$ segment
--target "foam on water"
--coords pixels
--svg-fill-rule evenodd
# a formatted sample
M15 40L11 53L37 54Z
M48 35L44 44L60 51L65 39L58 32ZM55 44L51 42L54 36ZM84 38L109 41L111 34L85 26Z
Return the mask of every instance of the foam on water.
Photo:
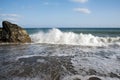
M83 75L87 75L87 73L90 73L90 69L91 70L95 71L96 75L105 75L110 77L111 72L112 73L118 75L116 76L120 76L119 72L120 74L120 63L117 56L120 56L120 54L117 54L113 56L109 56L106 58L99 56L96 55L91 57L89 56L90 57L85 56L87 57L75 56L74 59L73 57L71 61L73 65L75 70L78 71L79 74Z
M82 76L84 76L89 75L86 73L91 73L88 71L92 70L96 71L96 75L98 76L101 75L105 75L109 78L110 77L110 73L116 74L116 75L120 76L119 74L120 72L120 52L119 54L120 50L118 46L118 48L105 47L101 48L93 47L87 47L71 46L62 46L60 47L59 45L55 47L51 46L52 47L48 46L45 46L48 48L42 49L44 53L45 50L47 52L43 54L36 54L38 53L31 55L26 55L17 57L17 60L22 58L26 58L38 56L47 56L45 57L50 56L48 57L53 56L61 57L64 56L72 56L71 61L72 65L77 72ZM37 59L37 63L38 62L44 63L46 61L43 59ZM102 79L105 80L118 80L116 79ZM39 50L41 50L40 48Z
M91 77L96 77L102 80L120 80L116 78L105 77L93 76L85 76L77 75L73 75L71 76L67 76L62 79L63 80L87 80ZM38 78L38 76L34 78L25 77L21 77L23 78L19 77L14 78L11 80L51 80L49 76L45 76L41 78L40 75Z
M38 56L40 55L23 55L25 56L20 56L15 59L18 60L22 58L28 58Z
M78 34L71 32L63 32L58 29L54 29L56 28L53 29L48 31L47 33L41 32L36 33L31 35L32 41L35 43L41 43L56 44L66 44L75 45L90 46L105 46L113 44L120 45L120 37L101 37L95 36L91 34L84 34L82 33Z
M49 64L47 63L55 64L52 62L52 58L54 62L55 57L57 61L61 63L60 65L64 72L65 73L60 75L63 76L59 79L62 80L74 80L76 79L87 80L94 75L102 80L119 80L120 78L117 77L120 77L120 47L90 47L84 46L62 45L57 45L45 44L46 45L41 44L37 45L35 44L28 46L22 46L22 49L20 46L18 47L15 46L15 47L16 48L12 47L14 49L8 48L9 55L11 53L12 55L10 55L13 56L13 54L12 53L18 53L18 54L17 56L17 54L12 57L13 58L22 64L30 63L31 64L37 63L38 65L41 64ZM30 78L32 77L16 77L12 80L53 80L49 78L51 77L50 76L45 74L43 78L38 76L43 75L42 72L40 75L35 75L37 76ZM65 61L61 61L63 60L66 59L65 62L68 61L69 65L66 67L64 64L63 66L64 62ZM70 57L69 62L67 58ZM9 59L7 58L11 57L10 56L5 58ZM5 49L5 50L7 49L3 48L1 49ZM74 75L74 71L76 72ZM19 54L20 53L22 53L23 54ZM65 57L64 59L63 59L63 57ZM45 78L46 76L47 78L47 79ZM73 69L73 74L72 72ZM63 72L58 72L61 73ZM4 53L6 53L5 51ZM112 74L112 78L111 76ZM70 69L72 70L69 70ZM91 71L93 72L90 72Z
M114 78L106 77L97 76L91 75L93 76L87 76L75 75L70 75L72 76L67 76L62 79L65 80L89 80L90 77L94 77L98 78L102 80L120 80L118 78ZM98 80L97 78L96 80Z

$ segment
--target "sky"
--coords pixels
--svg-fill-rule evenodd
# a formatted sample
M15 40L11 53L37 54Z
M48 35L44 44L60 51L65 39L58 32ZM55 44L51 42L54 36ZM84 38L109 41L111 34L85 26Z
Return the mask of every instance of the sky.
M6 20L20 25L26 28L27 27L114 27L119 27L120 29L120 0L0 0L0 27L2 23L2 21Z

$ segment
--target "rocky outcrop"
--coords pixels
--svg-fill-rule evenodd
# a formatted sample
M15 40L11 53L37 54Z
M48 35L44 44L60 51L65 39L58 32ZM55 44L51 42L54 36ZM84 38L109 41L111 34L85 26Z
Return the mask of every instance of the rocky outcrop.
M4 42L17 43L27 43L31 42L31 40L27 32L25 31L27 30L25 30L16 24L13 24L7 21L3 21L2 24L3 28L1 29L0 30L0 42Z
M2 38L2 28L0 28L0 42Z

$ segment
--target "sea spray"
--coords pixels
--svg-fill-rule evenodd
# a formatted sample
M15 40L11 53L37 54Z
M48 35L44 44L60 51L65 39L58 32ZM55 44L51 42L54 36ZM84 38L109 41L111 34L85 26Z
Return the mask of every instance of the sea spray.
M36 43L41 43L56 44L62 44L75 45L90 46L107 46L113 44L111 45L115 44L119 45L120 43L120 37L103 37L95 36L91 34L85 34L81 33L77 34L73 32L63 32L58 29L54 28L52 29L45 33L46 32L40 32L42 31L32 34L31 37L33 42Z

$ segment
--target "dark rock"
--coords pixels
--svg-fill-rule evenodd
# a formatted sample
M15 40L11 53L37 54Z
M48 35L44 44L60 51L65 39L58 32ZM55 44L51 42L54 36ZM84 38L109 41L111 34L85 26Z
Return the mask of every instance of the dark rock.
M7 21L3 21L2 23L3 27L4 28L0 29L0 34L1 32L0 36L1 40L0 41L5 42L18 43L22 43L31 42L31 40L28 34L24 29L19 26L15 24L13 24Z
M75 80L82 80L78 78L74 78L76 79L72 79Z
M2 38L2 28L0 28L0 42Z
M18 77L23 79L21 80L27 80L22 78L32 78L29 80L33 80L31 79L36 77L41 79L37 79L40 80L62 80L62 78L66 75L71 74L69 73L72 73L67 70L65 69L67 69L65 65L64 67L64 64L69 64L70 62L70 58L66 57L48 57L36 56L32 56L34 57L23 58L19 58L19 59L12 62L13 61L5 61L2 66L7 67L4 69L0 70L0 74L4 74L2 76L6 77L8 78L4 80L13 80L14 76L15 78ZM75 78L73 79L76 80L81 80L83 79ZM43 60L42 62L37 60ZM1 78L0 80L2 80Z
M110 77L115 78L113 77L120 78L120 76L116 74L111 72L110 74L109 72L110 76Z
M89 73L87 74L92 75L96 75L97 72L95 70L91 69L89 69Z
M87 80L102 80L100 78L96 77L91 77Z

